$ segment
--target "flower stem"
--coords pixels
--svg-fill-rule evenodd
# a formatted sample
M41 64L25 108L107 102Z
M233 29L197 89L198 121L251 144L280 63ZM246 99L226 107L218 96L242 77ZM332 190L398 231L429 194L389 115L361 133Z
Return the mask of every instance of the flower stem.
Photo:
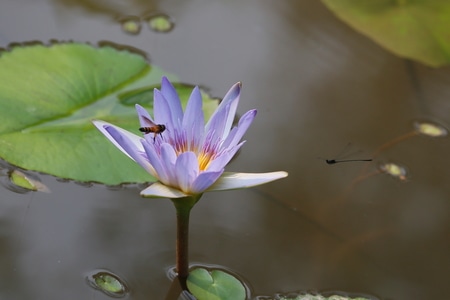
M195 204L200 198L202 194L194 196L172 199L176 209L177 223L176 255L176 267L177 275L181 282L183 287L185 284L185 282L189 274L189 259L188 255L189 241L189 222L190 212L192 208Z

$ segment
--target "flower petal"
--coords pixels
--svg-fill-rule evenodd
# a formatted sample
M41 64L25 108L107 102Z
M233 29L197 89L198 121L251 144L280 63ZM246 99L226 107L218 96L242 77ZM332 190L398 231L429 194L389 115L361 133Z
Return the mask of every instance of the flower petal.
M182 126L186 132L188 141L195 141L195 146L197 143L203 137L204 127L204 117L202 107L202 97L199 88L195 87L192 92L188 101L185 112L183 117Z
M213 191L228 190L235 189L246 188L263 184L279 179L283 178L288 176L288 173L283 171L277 171L279 172L259 173L239 173L225 172L211 187L206 190L209 191Z
M229 105L225 107L225 108L215 112L213 118L208 122L209 126L205 127L206 129L206 133L211 136L209 138L212 140L224 140L228 133L225 134L225 128L230 110L231 105L229 103Z
M194 194L198 194L202 193L212 185L221 176L224 171L224 169L221 170L213 172L202 172L195 180L191 187L190 193Z
M232 129L230 133L224 142L222 146L224 148L232 147L238 144L249 127L253 121L256 115L257 111L255 110L250 110L241 117L239 121L238 126Z
M144 197L168 198L180 198L188 196L190 196L186 194L177 189L167 186L159 182L156 182L151 185L145 189L141 191L140 195Z
M165 167L166 166L162 164L161 159L157 154L155 150L154 146L152 143L145 140L142 140L142 144L144 148L147 155L149 161L156 173L157 174L153 174L154 176L164 183L166 183L170 182L170 178L168 173Z
M179 128L181 124L181 122L183 118L183 112L180 99L174 87L168 79L167 77L163 76L162 79L161 88L161 92L167 101L171 113L171 117L172 121L177 128Z
M124 135L126 135L131 142L140 150L138 151L144 151L143 147L141 144L141 140L142 138L134 134L114 125L110 124L110 123L98 120L93 120L92 122L100 132L104 134L108 139L111 142L120 150L125 154L132 159L133 159L117 142L105 128L106 127L113 127L115 128Z
M163 143L161 147L161 162L163 167L164 167L169 178L169 182L164 182L169 185L176 186L177 182L175 170L175 165L177 158L176 152L175 151L171 145L167 143Z
M146 127L153 126L156 124L151 117L145 108L144 108L138 104L136 104L135 106L139 119L141 128L142 127ZM150 121L151 123L147 122Z
M127 131L115 126L111 126L105 125L104 128L117 143L120 146L119 149L126 154L140 165L148 172L154 176L157 174L155 170L146 157L142 144L136 145L129 137L131 133L127 132ZM140 140L144 140L141 137Z
M170 107L167 100L164 96L159 90L155 89L154 90L154 98L153 96L154 102L153 106L154 108L154 116L155 124L163 124L171 130L174 128L171 111L170 112Z
M175 169L178 185L178 186L182 191L187 193L191 193L191 186L197 177L199 173L199 166L198 161L196 155L192 152L184 152L179 155L176 162Z
M216 110L213 114L208 122L205 127L206 131L215 130L220 135L221 139L225 139L230 131L235 115L239 101L240 95L241 86L243 85L239 82L232 86L223 99Z
M234 156L236 153L242 146L245 142L246 141L244 141L230 149L227 150L217 157L211 162L210 163L207 168L208 171L214 171L219 170L225 167L230 161Z

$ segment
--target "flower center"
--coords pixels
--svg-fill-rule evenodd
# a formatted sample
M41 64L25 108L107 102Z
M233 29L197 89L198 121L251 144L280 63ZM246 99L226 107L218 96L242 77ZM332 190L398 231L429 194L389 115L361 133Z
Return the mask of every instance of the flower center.
M198 156L199 167L200 171L205 171L212 160L214 153L208 152L204 152L202 151Z
M190 151L196 154L200 171L205 171L208 167L211 162L216 158L220 151L220 139L214 136L212 132L208 134L206 138L202 141L188 138L186 132L176 133L173 141L172 139L172 144L178 157L182 153Z

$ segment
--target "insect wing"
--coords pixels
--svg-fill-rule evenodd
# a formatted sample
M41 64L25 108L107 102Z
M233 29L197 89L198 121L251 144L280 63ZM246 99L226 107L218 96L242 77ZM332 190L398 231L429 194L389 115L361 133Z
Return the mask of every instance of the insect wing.
M144 116L140 116L141 126L142 127L155 127L158 125L156 124L148 118Z

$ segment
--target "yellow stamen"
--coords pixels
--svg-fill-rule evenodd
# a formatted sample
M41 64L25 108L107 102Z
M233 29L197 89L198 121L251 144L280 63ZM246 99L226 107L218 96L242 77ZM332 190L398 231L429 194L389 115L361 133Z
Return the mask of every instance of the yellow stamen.
M199 168L202 172L203 171L207 168L211 161L213 155L210 153L201 152L198 156Z

